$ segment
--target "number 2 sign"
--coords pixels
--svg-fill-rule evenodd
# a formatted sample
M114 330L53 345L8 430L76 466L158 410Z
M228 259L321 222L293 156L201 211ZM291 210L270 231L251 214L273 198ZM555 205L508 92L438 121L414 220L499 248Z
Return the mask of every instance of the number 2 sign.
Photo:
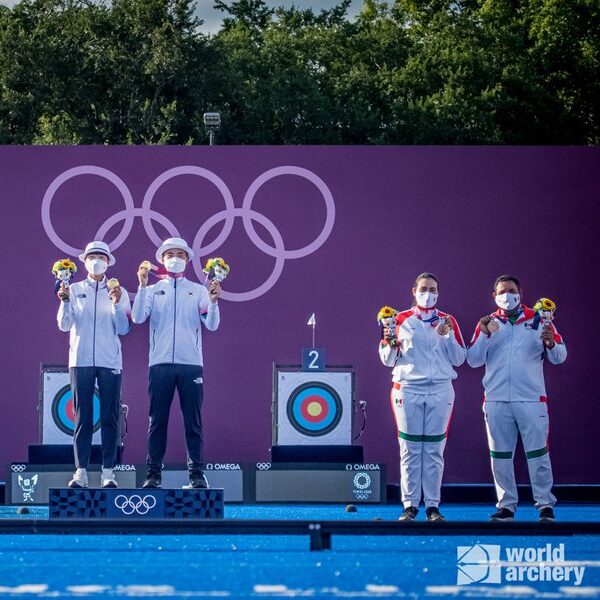
M326 353L325 348L302 348L302 371L324 371L326 368Z

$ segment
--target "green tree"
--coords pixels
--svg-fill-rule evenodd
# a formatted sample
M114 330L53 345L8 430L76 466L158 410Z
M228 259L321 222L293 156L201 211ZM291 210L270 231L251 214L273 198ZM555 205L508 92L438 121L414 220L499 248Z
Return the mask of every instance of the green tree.
M99 4L91 0L21 0L12 8L0 6L0 143L107 143L164 144L207 143L201 113L215 110L222 113L221 143L288 144L464 144L598 144L600 95L599 4L596 0L365 0L357 18L348 19L349 0L342 0L330 11L301 10L287 2L274 10L263 0L215 0L215 9L223 13L223 26L215 36L202 35L193 0L115 0Z

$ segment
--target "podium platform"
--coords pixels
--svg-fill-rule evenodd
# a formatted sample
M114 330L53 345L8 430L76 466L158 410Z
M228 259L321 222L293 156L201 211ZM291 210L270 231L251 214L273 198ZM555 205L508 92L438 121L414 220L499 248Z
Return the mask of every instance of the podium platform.
M306 462L292 463L261 462L257 463L205 463L204 470L210 489L223 489L226 503L353 503L376 504L386 502L386 469L384 464L355 462L347 463ZM13 505L47 505L50 500L50 490L65 488L72 476L73 465L13 463L6 470L6 503ZM123 464L115 467L115 476L120 490L138 488L138 494L146 475L146 465ZM162 473L162 489L184 489L188 482L188 473L186 465L166 465ZM89 480L89 490L100 488L100 466L94 465L88 470Z
M6 504L19 505L47 505L49 501L49 493L52 488L58 489L66 487L72 476L74 467L72 464L52 464L12 463L6 470ZM204 467L210 489L223 489L228 503L241 503L244 499L244 466L237 463L207 463ZM115 467L115 477L120 489L141 488L146 472L146 465L123 464ZM188 483L188 471L186 465L166 465L162 473L162 489L184 488ZM100 465L91 465L88 470L89 482L89 489L100 488Z
M53 488L49 490L49 519L108 519L112 520L187 519L195 520L202 519L222 519L224 515L224 495L221 489L87 489Z

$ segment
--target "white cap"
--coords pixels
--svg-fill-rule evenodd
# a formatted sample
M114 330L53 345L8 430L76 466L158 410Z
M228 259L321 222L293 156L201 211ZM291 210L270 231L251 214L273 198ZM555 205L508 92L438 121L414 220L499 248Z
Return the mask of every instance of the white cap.
M109 260L108 266L113 266L116 261L114 257L110 252L109 246L105 242L101 241L94 241L89 243L88 243L83 253L79 255L79 259L83 262L85 262L86 256L93 253L100 253L106 255Z
M156 259L160 262L162 262L162 257L164 253L168 250L173 249L179 249L183 250L187 253L189 260L192 260L194 256L192 249L188 246L185 240L181 238L167 238L163 243L156 252Z

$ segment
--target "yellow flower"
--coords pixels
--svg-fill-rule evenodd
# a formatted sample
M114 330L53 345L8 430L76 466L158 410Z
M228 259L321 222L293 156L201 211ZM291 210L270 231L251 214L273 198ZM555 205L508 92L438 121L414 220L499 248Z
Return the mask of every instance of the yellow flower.
M218 257L214 258L210 258L207 260L205 268L203 270L204 273L209 273L215 266L219 266L227 272L229 272L230 268L224 260L224 259Z
M69 270L74 273L78 270L76 264L69 259L62 259L55 262L52 267L52 273L56 273L61 270Z
M532 309L537 312L542 311L550 311L554 312L556 309L556 304L551 299L547 298L540 298L536 303Z
M391 307L386 305L386 306L382 307L379 312L377 316L378 321L384 318L389 318L395 316L397 313L397 311Z

